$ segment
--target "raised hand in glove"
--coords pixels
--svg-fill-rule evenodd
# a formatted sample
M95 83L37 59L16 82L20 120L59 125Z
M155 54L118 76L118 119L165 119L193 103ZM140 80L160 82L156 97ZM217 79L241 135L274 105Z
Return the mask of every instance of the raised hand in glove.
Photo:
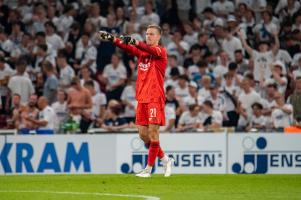
M120 38L123 42L125 44L136 45L136 43L137 45L136 40L129 36L120 36Z
M105 31L99 31L97 34L99 39L101 40L105 40L113 42L114 40L114 36L111 34Z

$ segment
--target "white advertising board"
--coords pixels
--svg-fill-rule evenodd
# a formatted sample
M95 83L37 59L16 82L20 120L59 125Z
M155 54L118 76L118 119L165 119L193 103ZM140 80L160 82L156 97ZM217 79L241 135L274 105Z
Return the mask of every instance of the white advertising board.
M108 134L104 135L52 135L0 136L0 174L67 174L74 174L91 173L95 174L134 173L140 171L147 163L147 157L148 151L141 140L139 139L138 134ZM160 137L161 146L167 155L175 159L175 165L173 168L173 173L177 174L181 173L186 174L192 173L197 174L222 174L227 173L250 174L254 173L263 174L301 174L301 135L290 135L266 133L267 134L240 134L210 133L206 134L186 133L181 134L162 134ZM162 164L157 158L154 168L154 173L162 173Z
M101 135L97 136L81 135L52 135L48 136L42 135L35 135L33 136L28 135L24 136L7 136L5 144L0 142L0 174L35 174L70 173L115 173L115 143L115 135Z
M301 172L301 135L292 135L278 134L267 133L263 134L228 134L228 173L249 174L300 174Z
M175 159L175 164L173 168L173 173L184 173L186 174L190 173L194 174L207 173L213 173L215 174L226 173L226 134L222 133L216 134L217 133L204 134L187 133L183 134L164 134L160 135L160 144L167 155ZM147 163L147 156L148 152L143 143L139 138L138 135L117 135L117 173L138 173ZM162 164L158 158L153 169L155 173L163 173Z

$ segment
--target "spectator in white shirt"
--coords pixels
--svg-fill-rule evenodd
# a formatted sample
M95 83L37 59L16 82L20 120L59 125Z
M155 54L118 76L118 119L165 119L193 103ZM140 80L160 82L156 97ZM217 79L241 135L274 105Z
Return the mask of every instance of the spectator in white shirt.
M229 58L228 54L226 53L228 52L222 51L219 54L220 61L219 65L215 67L213 71L214 75L214 76L216 79L217 84L220 85L221 85L221 81L223 76L228 72Z
M136 10L130 10L128 16L129 14L127 21L126 20L123 26L123 30L124 30L128 29L126 27L129 25L127 24L131 24L132 27L133 25L134 30L133 32L137 34L138 34L139 28L140 28L140 24L137 19L137 15ZM143 37L140 35L139 33L140 37Z
M219 86L215 84L212 84L210 87L210 94L205 100L205 101L209 101L213 104L213 108L214 110L218 110L222 112L225 110L225 99L222 94L221 96L219 89Z
M171 41L172 43L172 37L171 33L170 26L168 23L164 23L162 24L162 28L161 41L163 46L167 46Z
M236 97L240 94L240 89L238 85L233 82L235 82L234 80L234 76L229 72L227 72L224 76L223 83L222 88L223 86L223 89L233 96Z
M286 104L284 98L284 97L281 93L277 92L274 97L275 99L275 103L271 116L272 122L276 132L277 131L283 132L284 128L292 124L293 120L293 108L291 104Z
M203 112L201 112L205 115L202 118L202 126L203 126L205 130L212 130L220 128L222 125L223 117L221 112L217 110L214 110L212 102L208 100L206 100L203 104Z
M287 50L283 49L279 49L277 55L275 56L275 60L278 61L279 61L283 63L283 70L285 71L283 71L286 75L287 68L289 67L293 60L291 56ZM273 42L271 44L273 49L273 46L276 44Z
M112 99L120 99L120 97L126 82L127 72L125 67L117 54L113 54L111 58L111 64L106 65L103 72L101 76L99 76L99 80L106 86L107 93L107 97L108 101Z
M68 112L67 101L67 95L64 90L60 89L59 89L57 93L57 101L52 104L51 106L54 111L56 115L56 122L55 129L56 129L59 134L60 132L60 125L64 123L66 120L68 116Z
M199 68L198 70L199 62L201 62L202 56L202 50L198 44L194 44L194 45L190 47L189 54L187 57L184 61L184 66L187 70L186 69L188 75L190 79L194 79L197 74L199 74ZM206 66L207 68L207 65Z
M141 35L135 28L135 23L129 22L126 23L126 24L124 33L129 36L130 36L135 39L140 41L144 40L143 39Z
M97 29L98 31L101 27L105 27L107 26L107 22L106 18L101 16L100 13L101 10L100 5L99 3L93 3L90 8L89 11L91 11L87 14L89 14L89 16L87 20L88 21L90 21Z
M177 131L179 132L188 131L193 131L200 127L201 123L201 120L199 114L200 109L198 105L194 104L189 106L189 110L182 113L179 120L178 125Z
M269 105L273 105L272 104L274 101L274 97L276 93L278 90L277 84L273 82L266 82L266 85L265 90L266 88L265 95L265 100L267 100L267 102Z
M75 73L72 67L68 64L66 59L66 55L65 51L59 51L57 58L57 65L59 68L60 69L59 74L59 83L60 87L64 88L68 88L70 86L72 78L75 76Z
M252 105L252 107L253 113L250 119L250 121L248 127L246 129L247 131L256 132L261 131L265 131L267 123L267 119L266 118L263 114L263 106L259 103L257 102Z
M183 25L185 33L185 34L183 38L184 41L188 43L190 47L198 42L198 33L193 30L193 26L191 22L189 21L185 22L184 21Z
M172 38L172 42L169 43L166 48L168 53L168 54L177 53L179 55L178 58L178 62L181 63L182 63L186 54L189 50L189 44L182 39L182 33L179 31L175 31L173 34Z
M38 46L42 44L47 46L47 55L56 56L57 52L56 53L56 49L53 48L52 44L51 44L46 40L46 36L45 32L37 32L35 35L35 46L33 48L33 53L36 54L38 50Z
M260 41L266 41L272 39L271 36L275 34L274 33L278 32L278 28L277 25L272 22L272 19L273 15L267 10L265 10L261 12L262 20L263 20L262 23L256 25L255 28L255 32L257 35L257 40Z
M234 61L235 59L235 58L234 54L236 50L242 50L242 45L240 39L234 36L233 35L233 34L229 28L224 28L224 31L225 37L223 41L222 46L223 50L228 54L230 61Z
M233 82L231 83L235 86L240 86L241 82L241 81L243 78L243 76L239 74L237 69L238 67L236 63L232 62L230 64L229 62L228 68L228 72L233 78ZM223 86L223 81L222 84Z
M205 100L206 98L210 96L210 87L212 83L212 80L210 76L206 75L204 75L203 77L202 75L201 82L202 87L203 88L199 89L198 94L198 104L202 104Z
M242 42L243 46L251 57L254 59L254 72L253 70L254 77L256 81L263 81L267 79L271 76L271 72L270 65L273 61L274 60L274 56L277 55L279 48L279 43L278 34L277 32L273 32L272 34L275 41L275 44L271 50L269 46L270 45L269 43L262 41L259 44L259 51L252 49L247 43L241 31L238 31L238 35L239 35Z
M252 108L251 107L254 103L259 102L261 102L261 98L259 94L251 87L250 79L246 78L244 78L241 83L242 93L238 96L238 100L240 101L242 106L246 111L248 115L249 116L250 116L252 112Z
M155 24L159 25L160 23L160 19L157 13L154 12L153 7L153 6L152 2L148 1L145 5L145 16L144 14L140 20L140 23L143 24L147 25L154 24Z
M12 22L11 25L12 27L10 28L12 28L10 36L9 34L9 39L14 42L14 43L16 46L19 45L22 39L23 34L24 34L22 30L21 29L21 24L22 26L21 22ZM11 55L12 57L12 54Z
M55 33L56 29L55 25L50 21L49 21L45 23L46 40L48 42L51 44L54 50L55 51L56 51L65 47L65 45L62 38L57 34Z
M234 53L234 61L237 65L237 71L240 75L244 75L249 69L249 61L246 59L244 59L243 51L240 49L241 50L236 50Z
M277 87L279 92L284 95L287 87L288 81L286 77L283 73L283 71L282 64L280 64L277 62L273 64L272 69L272 75L270 81L276 83ZM268 79L267 81L269 81Z
M233 13L235 8L233 3L232 1L224 0L219 0L215 2L214 2L212 6L215 13L219 16L224 17L228 15L229 13Z
M56 114L54 110L48 104L47 98L43 97L43 96L39 98L38 103L39 111L40 109L39 115L39 119L34 119L28 116L25 119L32 122L33 123L38 127L38 131L43 131L41 130L49 131L49 133L54 133L54 131L56 127Z
M65 37L70 30L70 28L74 21L73 14L73 13L77 11L75 10L73 5L69 5L67 4L62 15L60 17L53 21L57 28L58 32L62 33L63 37Z
M229 72L224 75L225 82L224 80L225 84L223 87L222 93L221 94L224 100L224 112L223 114L224 118L223 122L223 126L236 127L238 122L239 116L237 110L238 103L237 101L237 97L240 93L240 89L238 86L234 85L233 84L233 74L232 76Z
M214 21L216 20L216 16L212 8L210 7L206 7L203 11L204 19L203 24L204 28L208 30L209 31L211 31L213 29L214 25Z
M190 81L188 87L188 96L186 96L186 97L182 99L182 103L184 107L185 110L187 110L190 105L197 104L198 102L198 89L197 85L194 81Z
M183 99L189 95L188 86L188 82L189 78L185 75L181 75L180 77L179 75L178 81L178 85L175 89L176 95L179 99Z
M15 93L20 95L21 97L21 103L24 104L24 105L28 103L29 96L35 92L32 82L24 73L27 65L26 61L22 59L19 59L15 65L16 65L17 72L15 76L11 77L8 83L8 87L13 94Z
M5 53L10 54L13 49L15 48L15 44L10 40L4 30L4 27L3 29L1 25L0 30L0 48L1 50L7 52Z
M88 66L95 74L96 70L96 63L97 51L95 47L92 44L89 38L89 35L87 34L83 34L80 41L79 41L77 46L76 49L75 56L77 60L80 60L80 65L75 65L75 68L81 68L84 66Z

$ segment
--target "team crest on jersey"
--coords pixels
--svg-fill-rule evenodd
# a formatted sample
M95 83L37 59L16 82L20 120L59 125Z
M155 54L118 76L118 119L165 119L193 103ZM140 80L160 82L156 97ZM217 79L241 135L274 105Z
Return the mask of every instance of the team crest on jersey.
M139 70L146 71L149 69L150 65L149 61L148 63L139 63L138 67L141 69Z

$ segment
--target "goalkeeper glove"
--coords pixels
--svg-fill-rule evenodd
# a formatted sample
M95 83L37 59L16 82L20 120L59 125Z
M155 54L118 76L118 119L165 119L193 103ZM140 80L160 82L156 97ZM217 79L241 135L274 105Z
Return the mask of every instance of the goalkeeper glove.
M125 44L136 45L136 40L129 36L120 36L120 38L123 42Z
M99 31L98 34L99 39L101 40L105 40L113 42L114 40L114 36L111 34L105 31Z

